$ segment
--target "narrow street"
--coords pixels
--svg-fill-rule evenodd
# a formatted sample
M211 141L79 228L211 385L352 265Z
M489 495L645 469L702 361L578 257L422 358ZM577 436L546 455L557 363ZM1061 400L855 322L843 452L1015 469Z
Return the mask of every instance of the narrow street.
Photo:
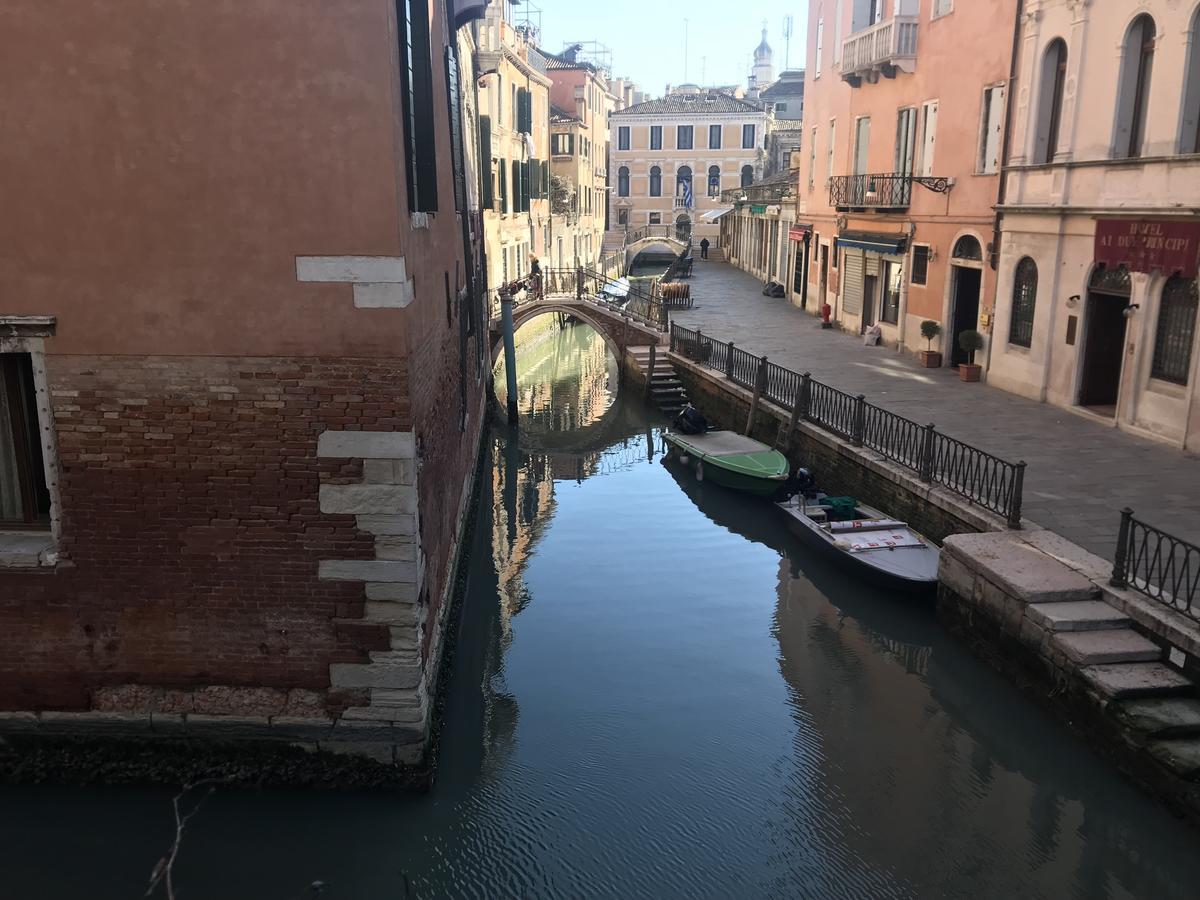
M1024 496L1024 516L1111 560L1122 506L1129 506L1152 524L1192 542L1200 541L1200 462L1168 446L1121 431L1061 409L978 384L961 383L953 369L921 369L918 360L885 347L866 347L858 337L834 330L822 331L818 320L780 299L764 297L758 279L726 263L697 260L693 278L694 309L675 312L672 321L689 328L699 328L717 340L730 340L743 349L800 372L809 371L813 377L845 392L865 394L870 401L921 423L931 421L947 433L1001 457L1028 462Z

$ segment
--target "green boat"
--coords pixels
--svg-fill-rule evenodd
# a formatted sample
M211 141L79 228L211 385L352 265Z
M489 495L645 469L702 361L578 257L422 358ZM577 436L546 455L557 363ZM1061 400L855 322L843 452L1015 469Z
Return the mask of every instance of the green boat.
M703 434L692 435L670 432L664 434L669 458L675 458L695 471L698 480L713 482L728 488L764 497L771 497L784 485L789 475L789 463L784 455L762 443L731 431L710 431Z

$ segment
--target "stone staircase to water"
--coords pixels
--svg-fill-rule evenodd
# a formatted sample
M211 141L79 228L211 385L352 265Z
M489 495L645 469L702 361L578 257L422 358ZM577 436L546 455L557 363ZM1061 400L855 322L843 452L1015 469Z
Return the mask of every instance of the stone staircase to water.
M606 256L621 249L624 245L625 234L624 230L609 230L604 233L602 240L601 256Z
M648 375L651 398L664 414L673 417L689 403L686 391L667 355L667 347L657 347L653 373L649 372L650 358L650 347L631 347L629 352L637 362L641 372Z

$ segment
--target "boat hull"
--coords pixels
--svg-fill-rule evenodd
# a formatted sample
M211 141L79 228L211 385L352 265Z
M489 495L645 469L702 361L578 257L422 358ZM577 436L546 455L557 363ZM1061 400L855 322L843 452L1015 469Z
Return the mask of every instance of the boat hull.
M693 448L679 441L675 435L668 434L663 436L671 451L671 458L684 465L696 474L698 480L714 483L726 488L759 497L768 498L775 496L786 483L787 476L761 477L733 470L723 465L719 458L711 457L702 457L694 452Z

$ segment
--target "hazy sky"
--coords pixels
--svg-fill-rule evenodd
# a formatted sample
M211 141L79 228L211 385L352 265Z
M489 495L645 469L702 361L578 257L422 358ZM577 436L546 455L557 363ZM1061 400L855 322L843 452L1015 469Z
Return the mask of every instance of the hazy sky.
M753 51L759 42L764 19L768 29L768 41L773 49L776 74L784 67L785 43L782 32L784 15L793 16L793 31L790 44L789 67L803 67L808 0L694 0L685 3L672 0L524 0L512 8L517 19L533 6L541 9L542 45L551 52L559 52L566 42L595 40L607 45L613 53L613 76L630 77L653 96L661 94L666 83L700 82L702 77L706 84L745 84ZM684 18L688 20L685 78Z

